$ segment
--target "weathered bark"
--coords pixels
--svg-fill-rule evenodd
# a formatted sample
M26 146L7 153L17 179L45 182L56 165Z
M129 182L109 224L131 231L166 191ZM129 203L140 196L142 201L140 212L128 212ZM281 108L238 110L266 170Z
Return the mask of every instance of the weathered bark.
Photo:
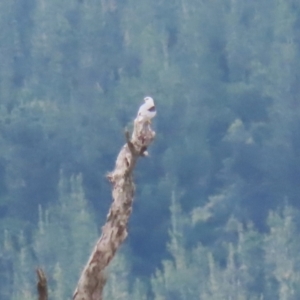
M115 168L112 172L107 175L108 180L112 183L112 193L113 201L109 211L105 225L102 228L102 233L94 248L90 257L82 273L72 300L102 300L102 293L106 281L105 270L119 248L127 236L127 225L132 210L132 206L135 189L133 178L133 172L137 159L141 156L147 155L146 149L151 143L155 137L155 133L151 128L150 123L139 116L134 122L134 128L131 139L128 132L126 132L126 138L127 142L122 148L117 158Z
M37 286L38 296L38 300L48 300L48 293L47 280L45 274L42 269L37 269L36 271L38 279Z

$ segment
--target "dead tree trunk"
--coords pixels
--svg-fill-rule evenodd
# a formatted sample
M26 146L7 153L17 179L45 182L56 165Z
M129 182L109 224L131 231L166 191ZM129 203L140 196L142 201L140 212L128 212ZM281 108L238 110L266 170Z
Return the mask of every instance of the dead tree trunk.
M48 300L48 293L47 280L45 275L42 269L40 269L40 268L36 270L37 275L38 279L37 286L38 296L38 300Z
M155 132L151 129L150 122L141 117L135 118L133 131L131 139L128 132L126 132L126 139L127 143L123 146L117 158L115 168L112 172L107 175L108 180L112 183L112 195L113 201L109 211L105 225L102 228L102 233L94 248L88 261L82 273L73 296L73 300L102 300L102 294L106 279L104 271L127 236L127 225L132 210L132 206L135 189L133 178L133 172L136 162L140 156L147 156L147 148L151 143L155 136Z

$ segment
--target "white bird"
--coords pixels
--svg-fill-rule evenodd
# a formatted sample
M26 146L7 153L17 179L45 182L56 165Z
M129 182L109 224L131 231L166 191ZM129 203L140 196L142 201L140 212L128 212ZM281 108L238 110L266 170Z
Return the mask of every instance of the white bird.
M150 122L152 118L154 118L156 114L156 110L153 98L149 97L145 97L144 99L145 103L141 105L138 111L138 117L139 117L143 118L149 122Z

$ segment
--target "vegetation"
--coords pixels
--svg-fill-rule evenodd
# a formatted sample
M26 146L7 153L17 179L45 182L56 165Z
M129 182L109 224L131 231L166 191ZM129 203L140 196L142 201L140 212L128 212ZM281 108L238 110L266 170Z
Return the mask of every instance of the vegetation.
M220 0L208 1L162 0L158 1L78 0L51 1L35 0L1 0L0 8L0 242L0 298L4 300L34 299L34 269L39 265L45 267L49 280L51 299L66 299L71 296L83 266L104 222L111 200L109 183L105 179L106 172L112 170L117 152L124 142L121 132L135 116L137 108L144 95L151 95L156 102L158 114L154 123L157 133L156 141L150 151L151 159L140 161L136 170L137 192L127 242L112 268L106 292L108 299L181 299L293 300L300 298L299 212L300 144L300 39L300 2L295 0Z

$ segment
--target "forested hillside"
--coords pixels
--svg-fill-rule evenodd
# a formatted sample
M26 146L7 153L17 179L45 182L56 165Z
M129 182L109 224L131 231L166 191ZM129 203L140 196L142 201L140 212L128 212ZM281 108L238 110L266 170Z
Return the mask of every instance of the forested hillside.
M70 299L81 270L104 222L111 199L109 184L104 175L113 168L116 155L124 142L123 129L130 126L144 95L151 95L155 100L158 113L154 121L157 137L150 151L150 157L140 160L136 174L137 192L126 244L114 263L106 291L107 299L158 300L230 300L300 300L300 223L300 2L296 0L160 0L156 1L112 0L0 0L0 242L0 300L30 300L35 297L34 268L39 265L44 267L49 278L51 299Z

